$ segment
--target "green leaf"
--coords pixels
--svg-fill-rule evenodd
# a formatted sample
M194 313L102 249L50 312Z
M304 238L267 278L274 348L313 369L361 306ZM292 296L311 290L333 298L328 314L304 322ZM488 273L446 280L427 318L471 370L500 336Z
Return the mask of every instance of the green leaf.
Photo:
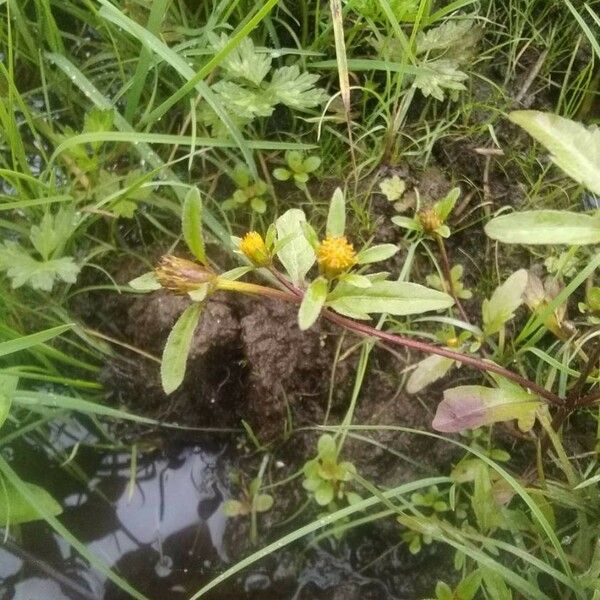
M386 197L389 202L394 202L400 199L406 190L406 185L405 181L395 174L394 176L382 180L379 185L380 190Z
M302 166L303 170L307 173L311 173L317 170L321 164L321 158L317 156L309 156L303 161Z
M74 210L70 207L61 207L59 211L54 215L49 212L45 213L39 225L33 225L30 230L29 238L35 248L46 262L53 254L57 254L62 250L77 226L77 221Z
M46 291L51 291L57 279L69 283L75 283L80 267L75 264L72 257L65 257L41 261L35 259L23 248L17 242L7 241L4 246L0 246L0 269L6 270L7 275L12 281L12 288L18 288L26 284L35 289Z
M273 170L273 175L277 180L282 181L288 181L292 174L288 169L284 168L277 168Z
M400 248L394 244L380 244L360 251L357 256L357 260L360 265L373 263L389 259L397 253Z
M304 110L315 107L325 102L328 96L323 90L314 87L319 75L310 74L305 72L301 74L298 65L280 67L274 72L270 83L266 88L270 95L279 102L284 104L290 108L300 110Z
M391 221L396 225L402 228L408 229L414 231L422 231L422 226L413 218L405 217L400 215L392 217Z
M317 448L317 453L320 458L331 458L335 460L337 453L337 449L334 437L329 434L324 434L319 437Z
M600 243L600 217L575 212L552 210L537 210L512 213L493 218L484 228L487 235L491 238L504 243L532 245L539 244L549 245L560 244L577 245L596 244Z
M232 499L223 501L222 510L225 515L229 517L234 517L241 516L247 513L247 506L238 500Z
M341 281L327 298L327 305L336 311L347 316L352 316L356 313L362 314L379 313L388 313L399 316L420 313L448 308L453 305L453 299L446 294L415 283L387 281L374 281L370 288L357 288Z
M251 199L250 203L252 210L259 214L264 214L266 210L267 205L265 200L261 197L255 197Z
M422 71L417 74L413 83L413 88L419 89L425 97L431 96L440 101L444 100L446 90L456 91L465 90L466 88L462 82L469 77L465 73L459 70L457 61L446 59L438 59L425 62L421 65Z
M289 241L277 250L277 255L294 285L298 286L302 284L306 275L316 260L316 256L312 247L306 239L304 235L303 223L307 222L303 211L299 209L290 209L276 220L277 238L280 241L289 236Z
M138 206L136 202L126 199L122 199L112 204L110 208L112 213L118 217L129 219L133 218Z
M206 260L202 226L202 202L200 192L197 187L192 187L186 195L182 211L182 231L187 245L192 253L197 259L201 263L205 264Z
M322 480L320 484L314 493L316 502L321 506L326 506L333 500L334 496L334 489L332 483Z
M65 324L25 336L2 342L0 342L0 357L15 353L43 343L73 328L73 324Z
M437 408L436 414L431 426L438 431L449 433L458 432L468 429L474 429L497 422L518 419L522 424L533 425L532 418L537 410L542 404L537 397L521 389L515 391L472 385L453 388L444 391L444 398Z
M8 416L12 402L12 398L17 388L19 379L18 376L9 374L0 374L0 428L2 427Z
M539 142L543 144L551 154L550 158L573 179L587 188L595 194L600 194L600 129L596 126L586 127L582 124L551 113L536 111L514 111L509 114L510 120L520 126Z
M418 363L416 369L411 373L406 386L406 391L411 394L417 393L432 383L443 377L450 369L455 362L451 359L437 355L431 355Z
M417 54L438 50L446 50L450 49L454 46L464 46L464 39L472 39L471 31L474 26L474 20L470 18L458 20L447 20L440 25L430 29L426 32L420 32L417 37L416 48ZM477 39L475 37L473 44Z
M249 89L231 81L220 81L212 86L212 90L216 93L219 99L228 110L240 117L246 119L253 119L256 117L267 117L271 115L277 102L271 95L262 90L256 89Z
M256 86L259 86L270 70L272 59L269 53L263 52L256 52L252 39L246 36L228 55L221 65L231 77L239 79L244 79L249 81ZM228 35L222 34L220 39L215 36L209 38L214 47L218 50L222 49L229 41Z
M21 483L26 487L29 494L35 502L33 503L28 502L12 484L4 478L0 483L0 526L9 526L38 520L42 518L38 509L55 516L62 512L62 508L46 490L36 485L22 481Z
M327 296L328 288L328 282L324 277L319 277L311 282L304 295L301 303L298 315L298 323L301 330L307 330L313 325L318 318Z
M492 335L500 331L500 330L505 323L514 317L514 312L524 301L523 295L525 291L528 281L528 272L524 269L520 269L514 273L502 284L495 289L490 299L484 299L482 306L483 327L485 335Z
M161 378L163 388L166 394L170 394L180 386L184 378L188 354L190 349L194 331L197 327L203 306L197 303L195 303L186 308L175 324L169 335L163 352L161 366Z
M140 292L148 292L155 291L161 289L161 285L158 281L154 272L150 271L134 279L129 282L129 286L133 289Z
M332 237L340 237L344 235L346 214L345 197L344 192L338 187L333 193L329 208L326 229L326 235Z
M460 195L460 188L456 187L449 191L447 195L442 199L435 203L435 210L438 215L442 221L446 221L448 217L453 209Z
M265 512L269 510L273 506L274 500L272 496L268 494L258 494L254 499L253 503L253 507L256 512Z
M455 592L458 600L473 600L481 585L482 575L480 570L475 570L464 578L458 585Z

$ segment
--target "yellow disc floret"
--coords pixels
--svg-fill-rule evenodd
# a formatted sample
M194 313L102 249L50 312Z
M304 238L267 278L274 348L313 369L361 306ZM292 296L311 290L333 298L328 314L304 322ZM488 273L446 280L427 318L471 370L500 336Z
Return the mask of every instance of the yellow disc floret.
M260 267L268 266L271 262L271 257L265 242L260 234L255 231L250 231L241 239L239 246L239 250L251 261L253 265Z
M357 263L356 254L352 244L348 242L347 238L344 236L337 237L327 236L318 246L316 251L318 264L322 272L326 277L331 278L339 275Z

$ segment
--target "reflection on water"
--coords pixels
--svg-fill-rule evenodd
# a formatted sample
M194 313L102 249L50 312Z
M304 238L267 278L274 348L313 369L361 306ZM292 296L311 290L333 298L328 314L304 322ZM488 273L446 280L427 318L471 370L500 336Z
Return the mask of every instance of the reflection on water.
M27 480L44 486L65 508L60 520L90 551L150 600L186 599L229 565L223 542L226 520L220 508L228 493L224 480L228 459L224 444L189 445L138 455L135 478L131 477L132 454L123 452L100 451L92 446L100 440L75 422L51 429L50 435L31 443L21 442L17 447L0 449L2 453ZM0 544L0 600L119 600L131 597L91 566L43 521L23 525ZM351 567L350 553L342 560L318 548L306 553L304 544L270 557L220 586L205 598L212 600L327 600L331 598L393 600L382 581L361 575ZM65 457L72 456L63 467L52 453L61 448Z
M89 550L150 598L173 598L186 597L222 569L227 560L222 543L226 519L220 508L226 492L216 474L222 472L223 448L189 446L138 458L136 478L131 479L131 453L99 452L88 446L80 446L70 470L62 468L38 445L5 449L4 454L28 480L44 485L65 508L60 520ZM101 573L89 567L73 549L43 522L22 525L22 537L18 544L12 537L0 550L0 600L57 600L86 597L112 599L128 597ZM51 431L48 447L60 447L68 453L76 443L96 441L89 432L82 433L72 423ZM17 458L27 456L25 469Z

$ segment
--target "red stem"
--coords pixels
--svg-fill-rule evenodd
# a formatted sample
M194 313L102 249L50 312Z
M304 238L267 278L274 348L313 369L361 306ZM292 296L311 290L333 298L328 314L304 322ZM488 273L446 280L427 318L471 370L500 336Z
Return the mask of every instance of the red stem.
M391 344L411 348L429 354L434 354L452 359L463 364L466 364L484 372L494 372L536 393L552 404L559 406L564 405L564 400L554 393L506 368L488 361L425 342L379 330L369 325L355 321L325 309L321 313L323 317L331 322L364 336L377 338ZM274 269L270 270L282 285L294 296L296 301L302 298L303 292L294 286L280 273Z

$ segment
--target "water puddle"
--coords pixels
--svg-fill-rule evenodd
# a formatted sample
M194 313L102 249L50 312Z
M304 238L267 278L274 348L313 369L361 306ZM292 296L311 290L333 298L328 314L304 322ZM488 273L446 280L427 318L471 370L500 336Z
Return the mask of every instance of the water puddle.
M224 546L226 519L220 507L229 494L224 479L231 456L226 443L179 446L137 454L137 477L131 480L132 452L99 451L94 445L99 440L87 430L71 421L61 427L53 426L45 443L21 442L18 447L2 449L3 454L28 481L44 485L65 509L59 520L93 553L150 600L186 599L231 564ZM119 600L131 597L89 564L44 522L25 524L0 547L0 600ZM306 553L297 547L279 553L227 582L206 597L211 599L310 600L337 598L331 591L362 590L360 596L342 594L339 598L394 599L383 582L358 574L347 560L341 559L319 548ZM48 455L58 446L74 459L62 467Z

